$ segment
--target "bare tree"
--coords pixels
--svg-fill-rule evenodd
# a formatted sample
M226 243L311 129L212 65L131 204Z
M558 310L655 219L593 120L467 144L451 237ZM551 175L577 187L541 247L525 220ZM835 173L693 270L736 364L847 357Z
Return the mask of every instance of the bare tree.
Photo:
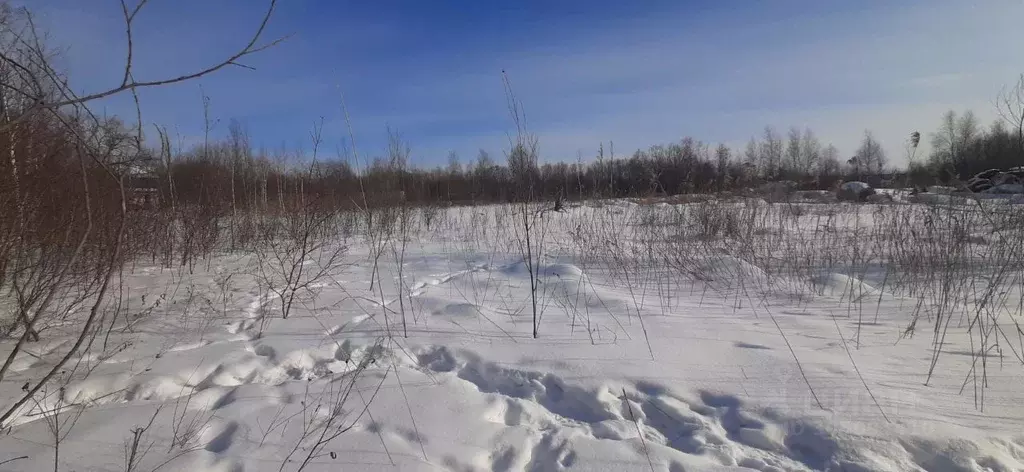
M447 197L449 201L452 199L452 189L451 187L452 183L462 175L462 165L456 152L453 150L448 153L447 162L447 171L448 175L447 190Z
M960 118L957 124L957 134L958 140L956 144L957 150L957 162L962 162L968 159L968 155L969 149L981 135L980 127L977 119L973 112L968 109Z
M236 197L236 183L238 179L237 173L238 169L242 164L250 159L250 146L248 134L241 123L236 120L232 120L229 125L228 131L229 137L230 154L228 158L230 173L231 220L231 234L232 248L237 244L237 237L235 229L238 222L238 217Z
M775 178L780 169L783 157L783 144L782 139L772 126L767 126L764 131L764 140L761 144L760 156L764 163L764 174L767 179Z
M933 166L942 167L960 167L967 159L968 148L978 139L980 133L977 121L973 113L968 111L958 117L955 111L950 110L944 115L939 129L931 135L932 154L930 159Z
M800 131L797 127L792 127L789 132L785 155L784 167L787 172L794 173L802 172L803 157L802 156L803 149L801 145L802 141L802 136Z
M859 169L871 173L880 174L883 170L887 162L885 153L879 142L874 137L870 131L865 131L861 144L856 153L855 158Z
M818 175L823 176L838 175L841 171L841 163L839 157L839 150L835 146L830 144L824 150L820 161L817 167Z
M803 133L800 144L801 150L801 160L798 168L800 172L809 175L813 175L821 159L822 149L820 141L808 127Z
M949 110L943 116L939 129L932 134L931 139L932 154L930 158L933 166L939 166L950 165L955 159L957 149L958 135L957 116L955 111Z
M996 106L1000 117L1008 123L1016 133L1018 149L1024 151L1024 74L1021 74L1015 85L1009 88L1005 88L1001 91L996 100Z
M729 163L731 159L731 150L724 144L720 144L716 149L715 153L719 183L719 189L724 190L728 182L729 177Z
M750 175L747 177L755 177L758 171L763 169L759 168L762 162L759 145L756 139L752 137L748 142L745 149L743 157L744 164L744 168L748 170Z
M538 302L538 291L540 287L540 265L543 254L544 227L543 222L543 212L534 205L534 181L537 158L537 139L527 131L524 112L521 104L516 97L508 77L503 70L502 77L510 115L516 128L516 135L509 137L511 149L507 157L510 171L518 189L517 201L514 209L517 222L514 226L518 248L529 276L532 318L532 336L538 338L540 317Z

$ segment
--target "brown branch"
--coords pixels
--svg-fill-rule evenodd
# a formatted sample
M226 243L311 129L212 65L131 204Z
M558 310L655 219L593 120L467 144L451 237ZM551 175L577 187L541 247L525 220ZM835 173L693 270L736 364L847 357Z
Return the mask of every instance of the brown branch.
M6 464L20 460L28 459L30 457L28 455L16 457L2 461L0 461L0 465L2 465Z
M232 62L231 64L239 67L255 71L256 70L254 67L243 64L242 63Z
M123 80L121 86L126 86L131 79L131 71L133 55L133 43L132 24L136 15L149 0L141 0L131 12L129 12L126 2L121 0L122 11L124 16L126 30L127 44L127 53L126 62Z
M257 30L245 47L225 60L215 65L193 73L183 75L173 78L142 82L130 80L125 84L108 90L87 95L70 100L39 104L40 107L55 108L82 103L110 96L127 90L172 84L198 78L221 69L236 62L240 58L265 50L278 44L288 38L288 35L261 46L256 46L264 31L275 9L277 0L270 0L270 5Z
M122 83L118 86L107 90L86 95L60 99L48 102L43 100L41 96L17 118L6 123L3 128L16 123L33 112L43 109L55 109L68 106L77 105L118 94L127 91L133 91L137 89L174 84L202 77L231 65L246 67L237 62L241 58L264 51L279 44L291 36L284 36L264 44L258 45L276 8L277 0L270 0L269 6L258 27L245 46L221 62L198 71L174 77L149 81L138 81L134 79L131 69L134 61L134 40L131 26L136 16L149 0L142 0L133 10L129 11L126 3L122 0L122 11L125 19L128 38L128 50ZM63 85L46 61L37 38L35 45L29 45L32 53L39 56L42 60L41 69L56 85ZM26 16L32 30L35 30L33 21L26 11ZM23 64L3 58L17 67ZM39 78L33 73L30 77ZM29 44L22 39L22 43Z

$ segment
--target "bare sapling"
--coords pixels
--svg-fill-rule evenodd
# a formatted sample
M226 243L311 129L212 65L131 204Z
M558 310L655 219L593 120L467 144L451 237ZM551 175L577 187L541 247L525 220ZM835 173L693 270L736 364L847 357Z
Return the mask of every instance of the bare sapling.
M285 214L266 216L262 242L255 248L256 277L277 301L281 318L286 320L291 313L293 305L300 296L314 296L322 281L327 278L340 262L347 251L347 246L336 230L335 212L325 207L320 201L306 198L301 192L292 199L294 208ZM314 172L317 151L321 142L320 134L321 126L316 126L313 133L313 161L303 178L309 179ZM260 335L270 319L264 316L261 320Z
M149 440L149 434L160 411L158 408L145 424L133 427L130 431L130 437L125 439L123 443L123 468L124 472L143 472L142 464L148 454L154 446L154 441Z
M532 336L536 339L539 335L540 313L538 305L538 292L540 288L540 270L542 256L544 215L536 200L535 190L538 154L538 140L527 131L525 112L515 94L507 74L503 70L502 77L509 114L516 128L515 135L509 135L510 149L507 156L509 170L516 183L516 192L513 205L514 215L515 240L518 252L528 273L530 287L530 303L532 318Z
M65 387L72 376L65 374L60 376L63 382L54 382L62 384L55 391L46 391L50 388L45 389L41 394L42 399L33 397L36 414L42 416L51 435L53 446L53 471L58 472L60 468L61 443L66 439L84 411L84 405L67 402L65 395Z
M408 338L408 325L406 317L406 302L405 298L409 296L409 291L405 281L404 269L406 251L410 236L410 229L412 213L405 195L405 174L410 152L409 147L404 143L399 134L389 131L389 145L388 149L390 170L393 174L396 181L391 187L404 198L398 199L393 208L395 215L393 222L393 237L389 238L391 250L395 264L397 275L397 282L396 293L402 325L403 336ZM378 283L378 287L381 292L381 304L385 303L383 295L384 286ZM408 303L412 309L411 298ZM379 269L377 273L379 283Z

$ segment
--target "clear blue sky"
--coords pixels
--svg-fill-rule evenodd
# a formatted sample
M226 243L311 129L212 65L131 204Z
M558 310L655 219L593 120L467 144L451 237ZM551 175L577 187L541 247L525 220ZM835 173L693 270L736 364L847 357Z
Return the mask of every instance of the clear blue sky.
M399 131L412 148L414 162L424 166L442 164L449 149L468 163L482 147L500 160L511 128L501 86L501 70L506 70L527 111L529 129L539 136L544 160L592 158L600 142L614 141L619 154L688 136L739 147L769 124L785 133L789 126L810 127L825 141L837 144L844 156L852 153L865 129L872 129L895 163L902 160L905 139L911 131L931 132L945 109L973 109L986 125L996 117L992 102L998 90L1024 71L1023 1L877 0L564 1L281 0L267 37L294 34L286 43L245 61L257 70L234 68L192 83L142 93L144 121L169 125L183 145L200 141L203 127L199 83L211 98L211 114L220 120L213 133L222 136L231 117L245 123L256 144L272 149L309 150L311 125L323 116L326 153L333 156L346 134L339 96L344 91L361 155L383 153L387 126ZM241 46L266 6L261 0L152 0L138 20L136 76L141 80L190 71ZM85 93L108 87L120 80L124 34L117 0L24 0L64 52L62 62L77 89ZM99 103L98 108L122 115L129 109L128 96Z

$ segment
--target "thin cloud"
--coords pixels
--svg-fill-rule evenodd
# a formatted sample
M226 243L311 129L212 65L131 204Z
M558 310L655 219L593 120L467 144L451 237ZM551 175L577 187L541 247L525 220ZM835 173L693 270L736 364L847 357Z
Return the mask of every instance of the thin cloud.
M945 1L827 3L779 2L767 6L728 1L700 8L675 3L653 4L648 12L636 7L598 5L574 16L562 7L523 4L524 12L503 12L518 28L491 19L495 13L483 8L458 13L460 23L427 28L422 21L446 22L444 10L427 19L402 16L404 10L283 3L274 33L297 31L295 39L252 60L257 71L234 69L202 81L218 118L238 118L248 125L255 143L272 147L305 145L312 122L326 118L325 138L340 143L348 135L339 106L343 91L362 151L371 156L385 148L385 125L401 131L421 165L441 165L449 149L469 160L481 147L500 157L511 128L501 84L501 70L506 70L526 108L530 129L540 137L545 159L575 159L581 149L589 159L600 142L614 141L622 153L691 136L710 142L742 144L769 124L783 131L790 126L807 127L848 155L854 151L865 129L872 130L894 162L900 163L910 131L931 132L945 109L973 109L983 122L996 119L991 99L1020 72L1012 60L1024 35L1014 23L1024 15L1024 3L1008 0L969 3ZM153 74L186 69L218 55L247 33L251 22L231 15L253 9L240 4L218 9L191 2L150 13L139 68ZM100 87L122 59L123 45L116 8L90 9L70 0L58 0L46 9L57 40L70 45L68 69L81 87ZM199 135L202 113L197 85L147 91L143 96L147 121L176 125L183 135ZM122 112L131 104L121 99L102 104L111 112ZM548 16L529 23L529 10L552 10Z

